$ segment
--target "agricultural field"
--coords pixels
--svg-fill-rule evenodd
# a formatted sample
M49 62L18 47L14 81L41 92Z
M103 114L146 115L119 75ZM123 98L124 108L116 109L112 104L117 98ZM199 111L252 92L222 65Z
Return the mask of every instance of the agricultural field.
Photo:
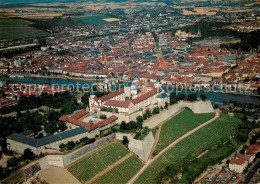
M185 110L162 125L162 127L159 140L155 152L158 153L163 149L183 135L188 132L195 128L201 124L213 118L214 114L213 113L207 114L195 114L189 109L185 109Z
M235 117L231 117L226 114L222 113L218 119L207 125L194 133L180 142L174 147L170 149L166 152L149 166L140 176L135 183L156 183L156 179L158 179L160 172L165 170L165 168L171 165L177 165L181 163L184 158L188 156L191 159L196 157L205 151L213 147L222 140L230 137L234 133L237 126L241 121ZM178 169L180 168L175 168Z
M50 34L46 32L35 28L30 26L31 22L19 19L0 19L0 39L16 39L32 37L43 36L47 36Z
M77 178L80 182L84 182L90 179L100 172L105 169L109 166L122 158L128 154L129 152L124 146L119 143L112 143L104 148L86 157L78 162L77 162L68 168L68 171Z
M93 16L77 17L73 17L73 20L77 21L81 21L88 24L104 24L108 22L108 21L105 20L110 20L112 17L105 15L95 15L97 16Z
M143 165L141 161L134 155L133 155L122 163L112 169L108 172L103 175L95 181L92 183L127 183L127 181L131 179L131 177L139 171Z

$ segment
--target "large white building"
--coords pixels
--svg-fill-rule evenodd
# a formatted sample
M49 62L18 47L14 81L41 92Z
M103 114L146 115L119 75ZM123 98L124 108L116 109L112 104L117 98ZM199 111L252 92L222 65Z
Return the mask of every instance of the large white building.
M147 108L151 108L155 106L164 106L166 102L169 103L169 97L164 91L160 89L161 84L159 78L156 83L152 84L153 83L144 83L139 81L137 77L135 77L134 81L131 86L128 82L125 83L124 88L117 90L99 98L96 97L92 91L90 96L89 101L90 112L96 112L104 107L110 107L114 109L118 109L118 113L123 113L127 116L139 111L144 112Z

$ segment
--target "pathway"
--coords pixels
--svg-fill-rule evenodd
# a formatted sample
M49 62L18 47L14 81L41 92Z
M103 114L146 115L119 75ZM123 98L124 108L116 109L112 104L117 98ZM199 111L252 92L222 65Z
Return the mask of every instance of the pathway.
M155 140L152 150L151 150L149 158L152 159L153 155L152 154L155 150L159 140L160 136L161 129L163 124L174 117L181 113L185 108L182 109L173 115L168 118L162 122L160 123L158 127L159 127L158 131L156 133Z
M134 183L143 172L156 160L166 152L177 144L184 139L200 129L209 124L218 118L220 114L219 112L216 112L215 117L204 123L192 130L185 134L181 137L173 142L164 149L157 155L152 159L147 162L128 182L128 184L130 184Z

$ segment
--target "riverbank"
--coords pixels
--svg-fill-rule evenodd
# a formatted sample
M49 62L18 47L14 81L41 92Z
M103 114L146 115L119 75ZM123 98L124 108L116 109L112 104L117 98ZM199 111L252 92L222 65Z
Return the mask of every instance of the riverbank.
M56 79L71 80L78 80L88 82L103 82L105 79L88 78L73 77L69 76L57 75L44 76L31 74L29 75L22 75L25 77L39 78L52 79Z
M24 74L24 78L20 78L0 77L0 80L3 81L18 83L22 83L41 84L47 84L63 86L68 86L68 85L72 86L80 87L84 85L85 87L89 86L90 88L93 83L101 83L106 81L106 79L81 78L62 76L47 76L29 75L25 75ZM259 96L244 94L239 94L216 92L201 92L181 91L177 91L177 93L181 93L186 94L196 93L198 98L199 98L202 93L207 97L207 100L209 100L217 104L221 104L224 102L229 102L230 100L235 101L242 103L251 103L256 105L260 105L260 98ZM176 93L176 91L167 90L171 92Z

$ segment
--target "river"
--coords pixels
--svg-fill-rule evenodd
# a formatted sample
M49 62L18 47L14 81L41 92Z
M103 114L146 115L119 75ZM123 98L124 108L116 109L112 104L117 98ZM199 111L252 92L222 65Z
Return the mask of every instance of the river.
M3 81L17 82L26 83L43 84L60 85L68 86L68 85L76 87L77 85L80 87L84 86L86 87L90 87L91 83L92 82L86 82L78 80L73 79L69 80L63 79L41 78L26 77L22 78L17 78L1 77L0 80ZM245 95L228 94L224 93L214 92L210 92L212 93L203 93L206 95L207 99L212 101L216 103L220 103L220 104L225 101L230 101L230 100L239 102L244 103L251 103L256 105L260 105L260 97ZM198 97L200 97L201 92L196 92ZM192 92L181 92L186 94L190 94Z

